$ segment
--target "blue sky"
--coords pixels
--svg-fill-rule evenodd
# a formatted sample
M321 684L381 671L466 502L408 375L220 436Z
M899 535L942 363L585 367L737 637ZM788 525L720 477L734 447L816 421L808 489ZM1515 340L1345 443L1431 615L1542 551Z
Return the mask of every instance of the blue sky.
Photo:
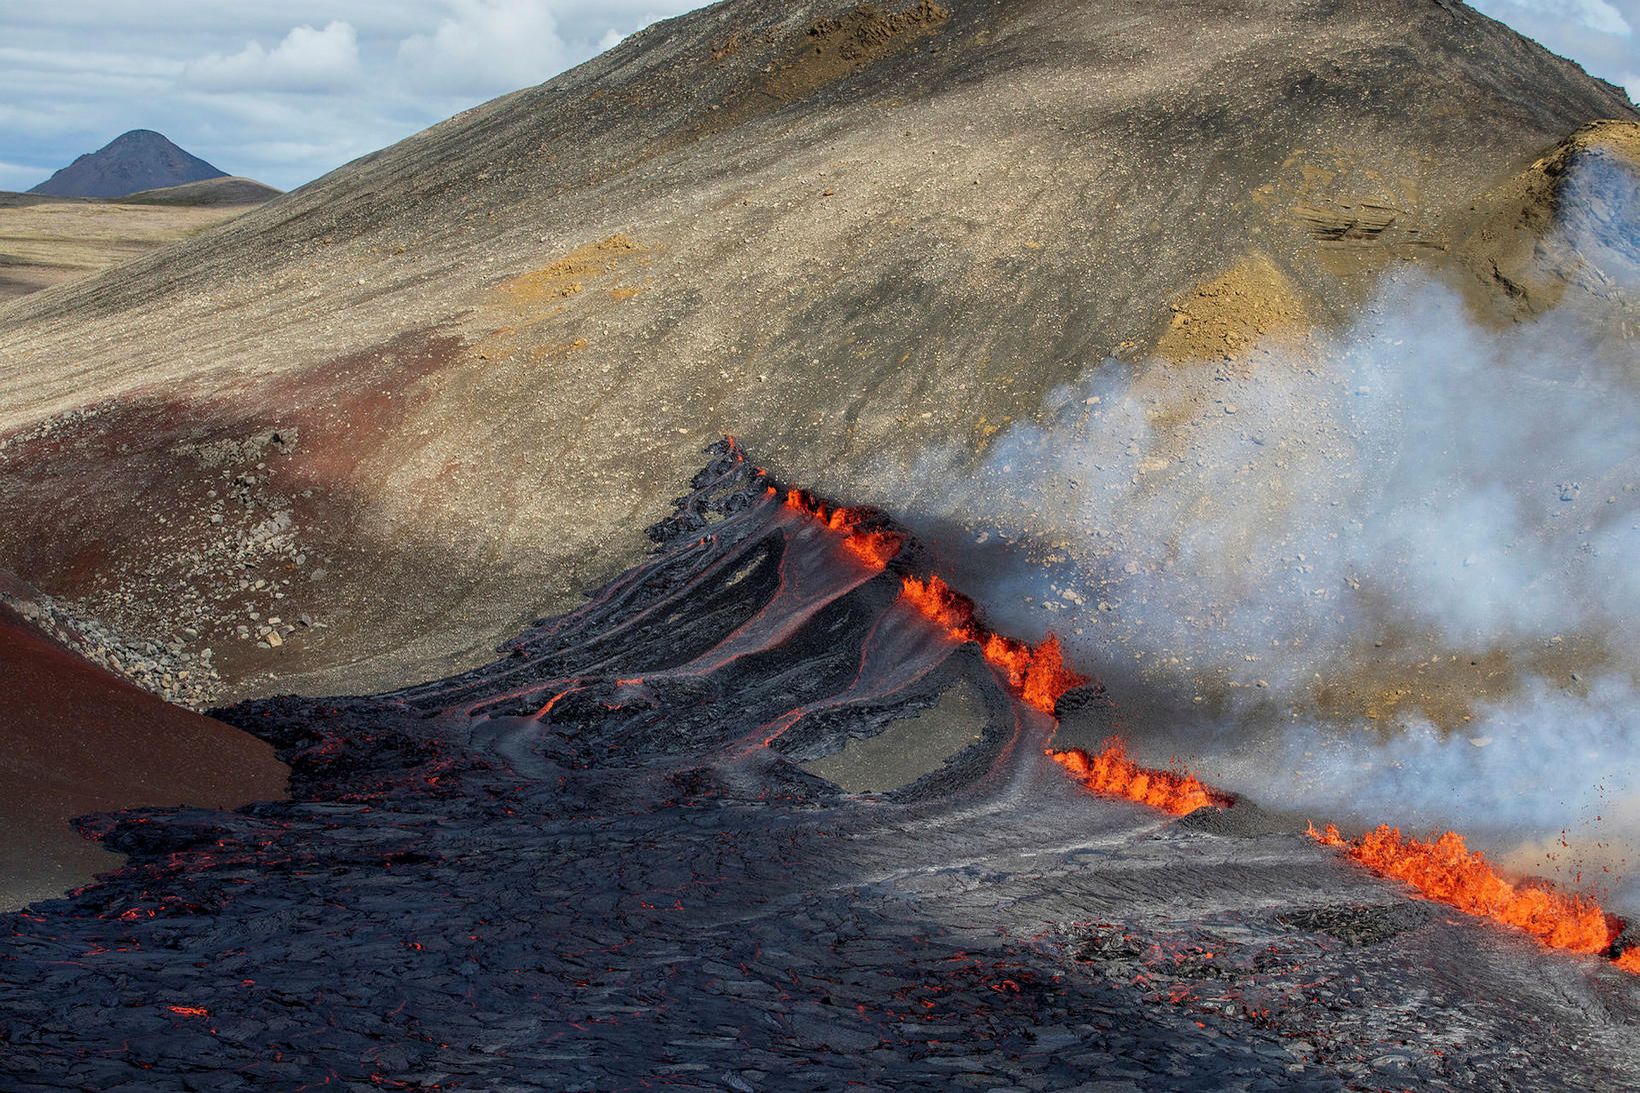
M154 128L223 169L288 189L495 95L539 82L607 48L641 26L698 6L693 0L283 0L276 4L180 0L0 0L0 189L25 190L65 164L132 128ZM1480 0L1475 5L1640 97L1640 0Z

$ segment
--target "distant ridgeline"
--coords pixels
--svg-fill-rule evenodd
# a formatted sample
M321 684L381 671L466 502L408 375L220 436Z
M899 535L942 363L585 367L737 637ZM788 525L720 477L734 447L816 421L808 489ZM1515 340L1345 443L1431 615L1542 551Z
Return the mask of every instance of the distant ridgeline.
M226 176L226 172L180 148L160 133L140 129L127 132L96 152L79 156L73 163L52 175L50 179L32 188L29 193L68 197L108 198Z

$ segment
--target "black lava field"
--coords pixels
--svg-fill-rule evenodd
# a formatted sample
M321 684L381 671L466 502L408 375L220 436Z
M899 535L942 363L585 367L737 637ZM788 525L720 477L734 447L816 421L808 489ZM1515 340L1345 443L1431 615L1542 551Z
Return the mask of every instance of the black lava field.
M76 894L0 918L0 1090L32 1091L837 1089L1046 1090L1616 1089L1640 1086L1640 988L1606 961L1546 951L1529 939L1413 898L1247 804L1174 817L1086 792L1043 753L1059 725L1015 696L973 643L958 643L903 601L900 580L920 563L912 543L883 569L852 554L839 532L788 505L731 441L723 443L654 537L657 551L567 615L537 622L481 670L379 696L255 700L215 715L275 744L293 769L291 798L234 811L150 810L85 818L81 828L130 861ZM803 766L925 714L956 686L983 697L974 739L896 789L850 795ZM1064 696L1066 725L1108 717L1110 701L1093 685Z

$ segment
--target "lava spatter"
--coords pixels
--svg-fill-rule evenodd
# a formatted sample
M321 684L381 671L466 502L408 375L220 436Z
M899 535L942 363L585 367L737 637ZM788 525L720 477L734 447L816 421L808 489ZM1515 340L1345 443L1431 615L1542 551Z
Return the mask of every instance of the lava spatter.
M903 547L904 537L898 533L880 526L873 526L873 514L865 510L832 505L817 499L805 490L791 488L786 491L784 503L787 507L809 516L845 537L844 546L856 557L871 568L882 570Z
M1624 920L1604 911L1592 897L1564 892L1545 881L1513 883L1500 876L1481 852L1469 850L1462 836L1450 830L1428 841L1402 835L1400 830L1384 824L1354 840L1345 839L1334 824L1318 830L1311 824L1308 833L1317 842L1341 849L1347 856L1379 874L1404 881L1429 898L1475 916L1486 918L1523 930L1549 947L1589 955L1609 953L1624 929ZM1617 956L1618 967L1640 973L1640 961L1632 948Z
M1080 784L1097 793L1123 798L1176 815L1186 815L1203 807L1225 807L1233 802L1230 796L1207 786L1188 771L1148 768L1140 766L1129 757L1124 740L1114 737L1108 740L1100 752L1091 755L1082 749L1050 750L1046 754L1070 773Z

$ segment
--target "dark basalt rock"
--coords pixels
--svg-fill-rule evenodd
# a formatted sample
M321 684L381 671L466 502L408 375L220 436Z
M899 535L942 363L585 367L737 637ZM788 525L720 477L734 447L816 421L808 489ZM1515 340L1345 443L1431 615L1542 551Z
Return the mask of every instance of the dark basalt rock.
M334 699L278 698L241 704L218 715L274 743L293 770L292 799L226 812L154 810L85 819L84 831L131 855L129 866L70 896L0 919L0 1089L13 1090L445 1089L497 1090L957 1088L1064 1089L1618 1088L1635 1075L1635 1050L1618 1036L1636 1011L1627 980L1472 925L1401 918L1369 948L1338 944L1334 907L1392 900L1380 884L1295 835L1219 839L1075 788L1043 754L1053 722L1013 699L972 648L953 646L897 601L898 579L855 562L831 532L779 503L732 443L723 443L674 518L656 527L657 552L570 614L536 623L486 668L385 695ZM789 761L914 714L959 680L985 696L982 739L931 774L894 792L854 798ZM1376 930L1373 909L1345 928Z
M1319 907L1280 916L1281 923L1295 929L1324 933L1353 946L1380 944L1424 923L1430 916L1428 905L1400 903L1391 905Z

